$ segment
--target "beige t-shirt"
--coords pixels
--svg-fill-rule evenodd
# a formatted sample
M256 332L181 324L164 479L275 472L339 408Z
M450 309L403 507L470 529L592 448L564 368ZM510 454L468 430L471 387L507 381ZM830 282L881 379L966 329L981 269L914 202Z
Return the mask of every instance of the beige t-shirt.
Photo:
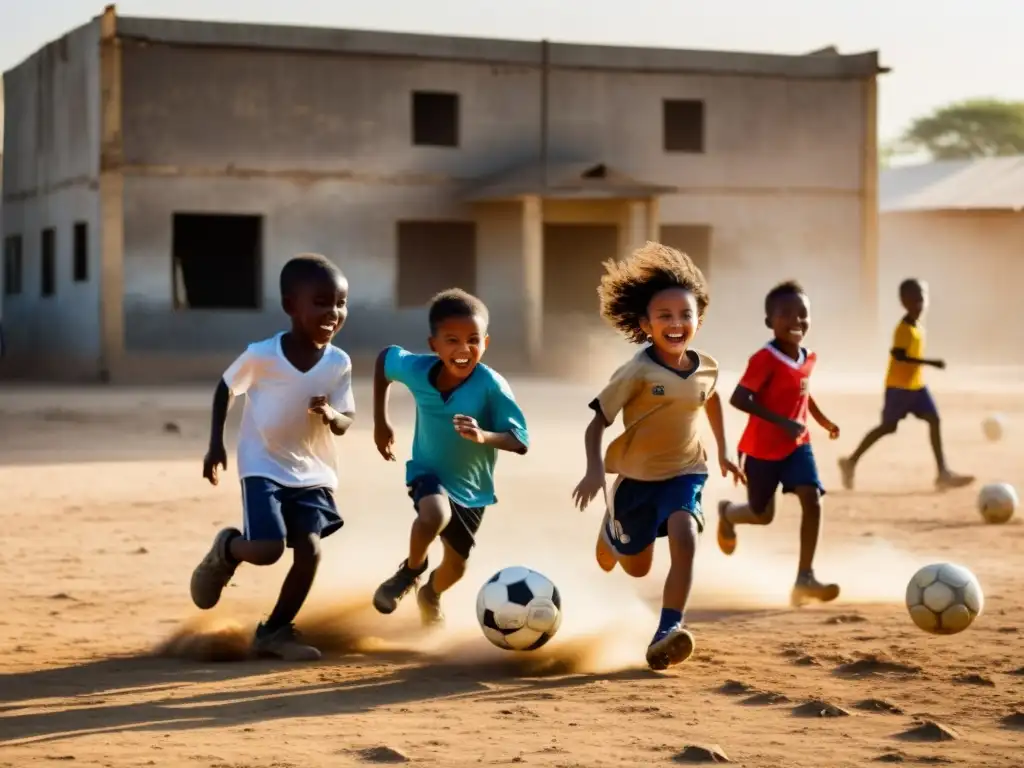
M648 346L615 372L592 406L598 408L609 426L622 411L625 431L608 446L605 458L605 471L641 481L659 481L686 474L707 474L707 455L698 435L697 420L708 398L714 393L718 375L718 364L713 358L695 350L689 350L690 357L697 360L697 366L688 373L671 370L652 357Z

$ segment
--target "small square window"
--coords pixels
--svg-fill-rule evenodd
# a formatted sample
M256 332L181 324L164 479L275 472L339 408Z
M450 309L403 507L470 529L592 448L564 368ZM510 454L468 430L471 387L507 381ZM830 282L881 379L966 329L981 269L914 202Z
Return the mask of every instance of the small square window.
M454 93L426 92L412 92L412 143L418 146L456 147L459 143L459 95Z
M75 282L84 282L88 280L89 269L88 256L88 226L86 222L78 222L74 224L73 237L73 278Z
M668 152L693 153L703 153L705 149L705 115L704 102L699 100L664 100L663 105L663 136L664 150Z
M40 296L49 297L54 295L56 291L56 231L53 227L42 230L41 246L41 279Z
M8 235L4 241L4 294L8 296L21 295L23 288L23 270L22 239L21 235Z

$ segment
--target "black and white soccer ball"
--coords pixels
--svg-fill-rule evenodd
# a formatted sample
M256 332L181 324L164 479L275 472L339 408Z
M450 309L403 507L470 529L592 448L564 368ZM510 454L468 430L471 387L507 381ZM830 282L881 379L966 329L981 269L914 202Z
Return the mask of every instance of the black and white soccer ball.
M906 605L911 618L918 627L927 632L940 635L958 634L968 628L983 610L984 598L981 586L972 572L963 566L949 563L938 563L923 567L914 574L906 589Z
M562 618L560 593L553 582L542 574L521 566L502 569L483 585L477 597L477 617L484 634L491 643L504 650L531 651L541 648L558 632Z

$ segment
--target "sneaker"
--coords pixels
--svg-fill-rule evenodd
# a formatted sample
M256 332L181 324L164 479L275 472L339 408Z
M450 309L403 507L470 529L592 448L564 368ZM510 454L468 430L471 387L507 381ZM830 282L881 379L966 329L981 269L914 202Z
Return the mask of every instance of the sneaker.
M831 602L838 598L841 589L838 584L825 584L818 581L813 575L798 578L791 591L791 606L798 608L816 602Z
M938 490L944 490L964 487L971 484L975 481L975 477L970 475L962 475L948 471L939 474L934 484Z
M661 671L685 661L692 655L695 645L693 636L682 624L677 624L666 631L658 633L648 648L646 654L647 663L652 670Z
M429 579L427 583L417 591L417 602L423 626L428 628L443 626L445 619L441 604L440 596L434 589Z
M618 562L613 548L608 538L608 528L610 517L609 513L606 512L600 528L595 548L595 557L598 564L601 569L606 572L610 572L614 569Z
M727 518L726 512L730 504L729 500L723 500L718 502L718 517L717 540L720 550L727 556L733 554L737 545L737 537L735 527Z
M253 649L257 656L278 658L285 661L315 661L321 659L321 654L318 649L302 641L300 633L291 623L273 630L267 628L265 624L260 624L256 630L253 645Z
M426 560L420 569L415 572L409 569L406 560L401 565L394 575L380 585L373 596L373 605L381 614L390 614L395 611L400 601L413 589L417 586L419 577L426 571L428 564Z
M190 586L191 596L195 605L199 608L205 610L212 608L218 603L223 590L230 581L239 565L231 560L228 551L230 541L241 534L236 528L225 528L218 533L211 548L193 572Z
M846 490L853 490L854 486L855 472L856 465L850 458L840 458L838 462L841 478L842 487Z

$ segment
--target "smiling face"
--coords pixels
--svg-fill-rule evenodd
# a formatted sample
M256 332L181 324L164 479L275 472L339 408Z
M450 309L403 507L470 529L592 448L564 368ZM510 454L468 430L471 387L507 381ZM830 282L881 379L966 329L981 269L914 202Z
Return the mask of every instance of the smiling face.
M640 321L641 328L648 336L657 349L667 355L682 355L686 350L700 323L697 301L693 293L685 289L676 287L661 291L654 295L648 305L647 316Z
M437 323L434 334L428 341L430 348L441 360L448 374L454 379L460 381L468 378L480 361L489 343L486 324L479 316L451 316Z
M810 323L809 298L803 293L791 293L776 297L772 303L772 311L766 322L772 330L777 341L784 344L800 346L809 329Z
M283 304L284 310L292 318L293 332L300 334L319 347L325 347L346 322L348 311L347 301L349 289L348 282L341 274L325 270L296 286L290 295L284 297Z

